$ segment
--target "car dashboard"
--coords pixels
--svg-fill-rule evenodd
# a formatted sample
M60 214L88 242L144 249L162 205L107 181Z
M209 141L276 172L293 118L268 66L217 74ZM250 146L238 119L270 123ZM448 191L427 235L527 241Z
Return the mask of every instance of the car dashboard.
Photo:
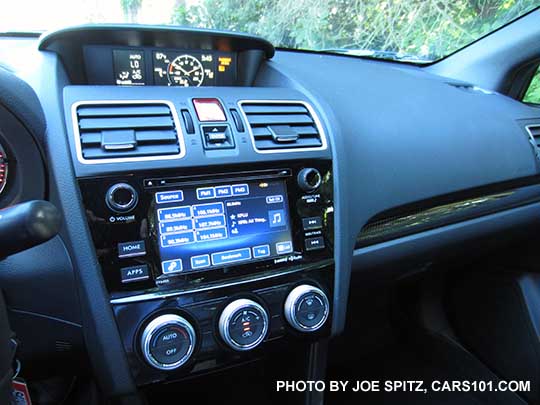
M50 199L63 213L64 224L60 235L45 244L0 262L0 277L22 346L22 360L40 367L39 359L58 358L58 367L74 367L86 352L105 392L118 396L148 385L185 379L267 358L290 346L310 357L310 349L344 331L351 274L363 275L364 286L401 276L433 262L433 253L537 221L540 217L539 164L536 145L531 140L530 127L540 123L538 110L502 95L433 74L419 66L277 49L261 38L232 33L167 27L105 26L79 26L28 39L25 51L35 62L31 69L15 60L0 77L4 97L0 96L0 207L32 199ZM31 343L35 325L43 331L41 343ZM15 292L22 285L33 294L21 296ZM0 43L9 52L11 39L5 37Z

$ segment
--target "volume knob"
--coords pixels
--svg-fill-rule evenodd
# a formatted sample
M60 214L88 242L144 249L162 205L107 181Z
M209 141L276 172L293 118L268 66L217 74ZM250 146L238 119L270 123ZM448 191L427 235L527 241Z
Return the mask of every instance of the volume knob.
M126 213L130 211L137 205L138 201L138 194L136 190L130 185L126 183L119 183L110 187L107 192L105 200L108 207L112 210L118 213Z

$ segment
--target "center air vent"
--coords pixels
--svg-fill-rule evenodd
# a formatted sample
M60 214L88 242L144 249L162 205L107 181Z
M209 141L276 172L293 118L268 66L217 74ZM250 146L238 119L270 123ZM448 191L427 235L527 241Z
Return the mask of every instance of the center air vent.
M298 102L262 102L250 101L240 103L251 130L255 148L260 151L280 151L290 149L322 148L326 146L324 137L312 113L304 103Z
M171 108L166 102L148 103L83 103L76 105L74 112L77 125L75 131L80 148L80 157L86 163L100 163L105 159L138 160L146 160L158 158L177 158L182 156L182 144Z

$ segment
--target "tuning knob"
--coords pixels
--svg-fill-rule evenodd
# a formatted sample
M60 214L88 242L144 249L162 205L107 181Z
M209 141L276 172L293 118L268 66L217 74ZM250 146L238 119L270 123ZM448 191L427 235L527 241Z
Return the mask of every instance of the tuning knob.
M285 316L289 324L295 329L302 332L313 332L321 328L326 321L329 315L329 302L325 293L320 289L311 285L300 285L291 291L285 301L284 310Z
M243 351L251 350L260 344L266 336L268 329L268 316L266 311L260 304L248 299L239 299L226 306L221 315L219 321L219 331L222 338L225 343L234 350Z
M107 192L105 200L108 207L112 210L118 213L126 213L130 211L137 205L138 199L138 194L136 190L130 185L126 183L119 183L110 187Z
M312 192L318 189L322 181L322 177L320 173L317 169L313 168L304 168L298 173L297 180L299 187L303 190L307 192Z
M196 342L196 336L195 331L191 324L184 318L175 314L167 314L159 316L150 322L143 331L141 338L141 346L143 355L146 361L153 367L162 370L172 370L178 368L187 362L192 355Z

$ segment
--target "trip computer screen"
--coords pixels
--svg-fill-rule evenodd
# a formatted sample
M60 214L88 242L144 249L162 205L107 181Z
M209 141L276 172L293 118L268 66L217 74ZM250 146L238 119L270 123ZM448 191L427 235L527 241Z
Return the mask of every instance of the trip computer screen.
M188 49L170 49L151 47L113 47L105 45L89 45L84 47L85 70L88 84L98 84L103 85L114 84L120 86L169 86L190 87L213 86L236 86L238 81L238 53L214 50Z
M146 85L146 71L145 56L143 51L133 50L113 50L113 64L114 68L115 84L120 85Z
M266 260L293 252L292 238L285 183L284 180L252 181L181 188L169 191L155 193L156 215L156 223L161 261L162 273L170 275L247 263L258 260Z

